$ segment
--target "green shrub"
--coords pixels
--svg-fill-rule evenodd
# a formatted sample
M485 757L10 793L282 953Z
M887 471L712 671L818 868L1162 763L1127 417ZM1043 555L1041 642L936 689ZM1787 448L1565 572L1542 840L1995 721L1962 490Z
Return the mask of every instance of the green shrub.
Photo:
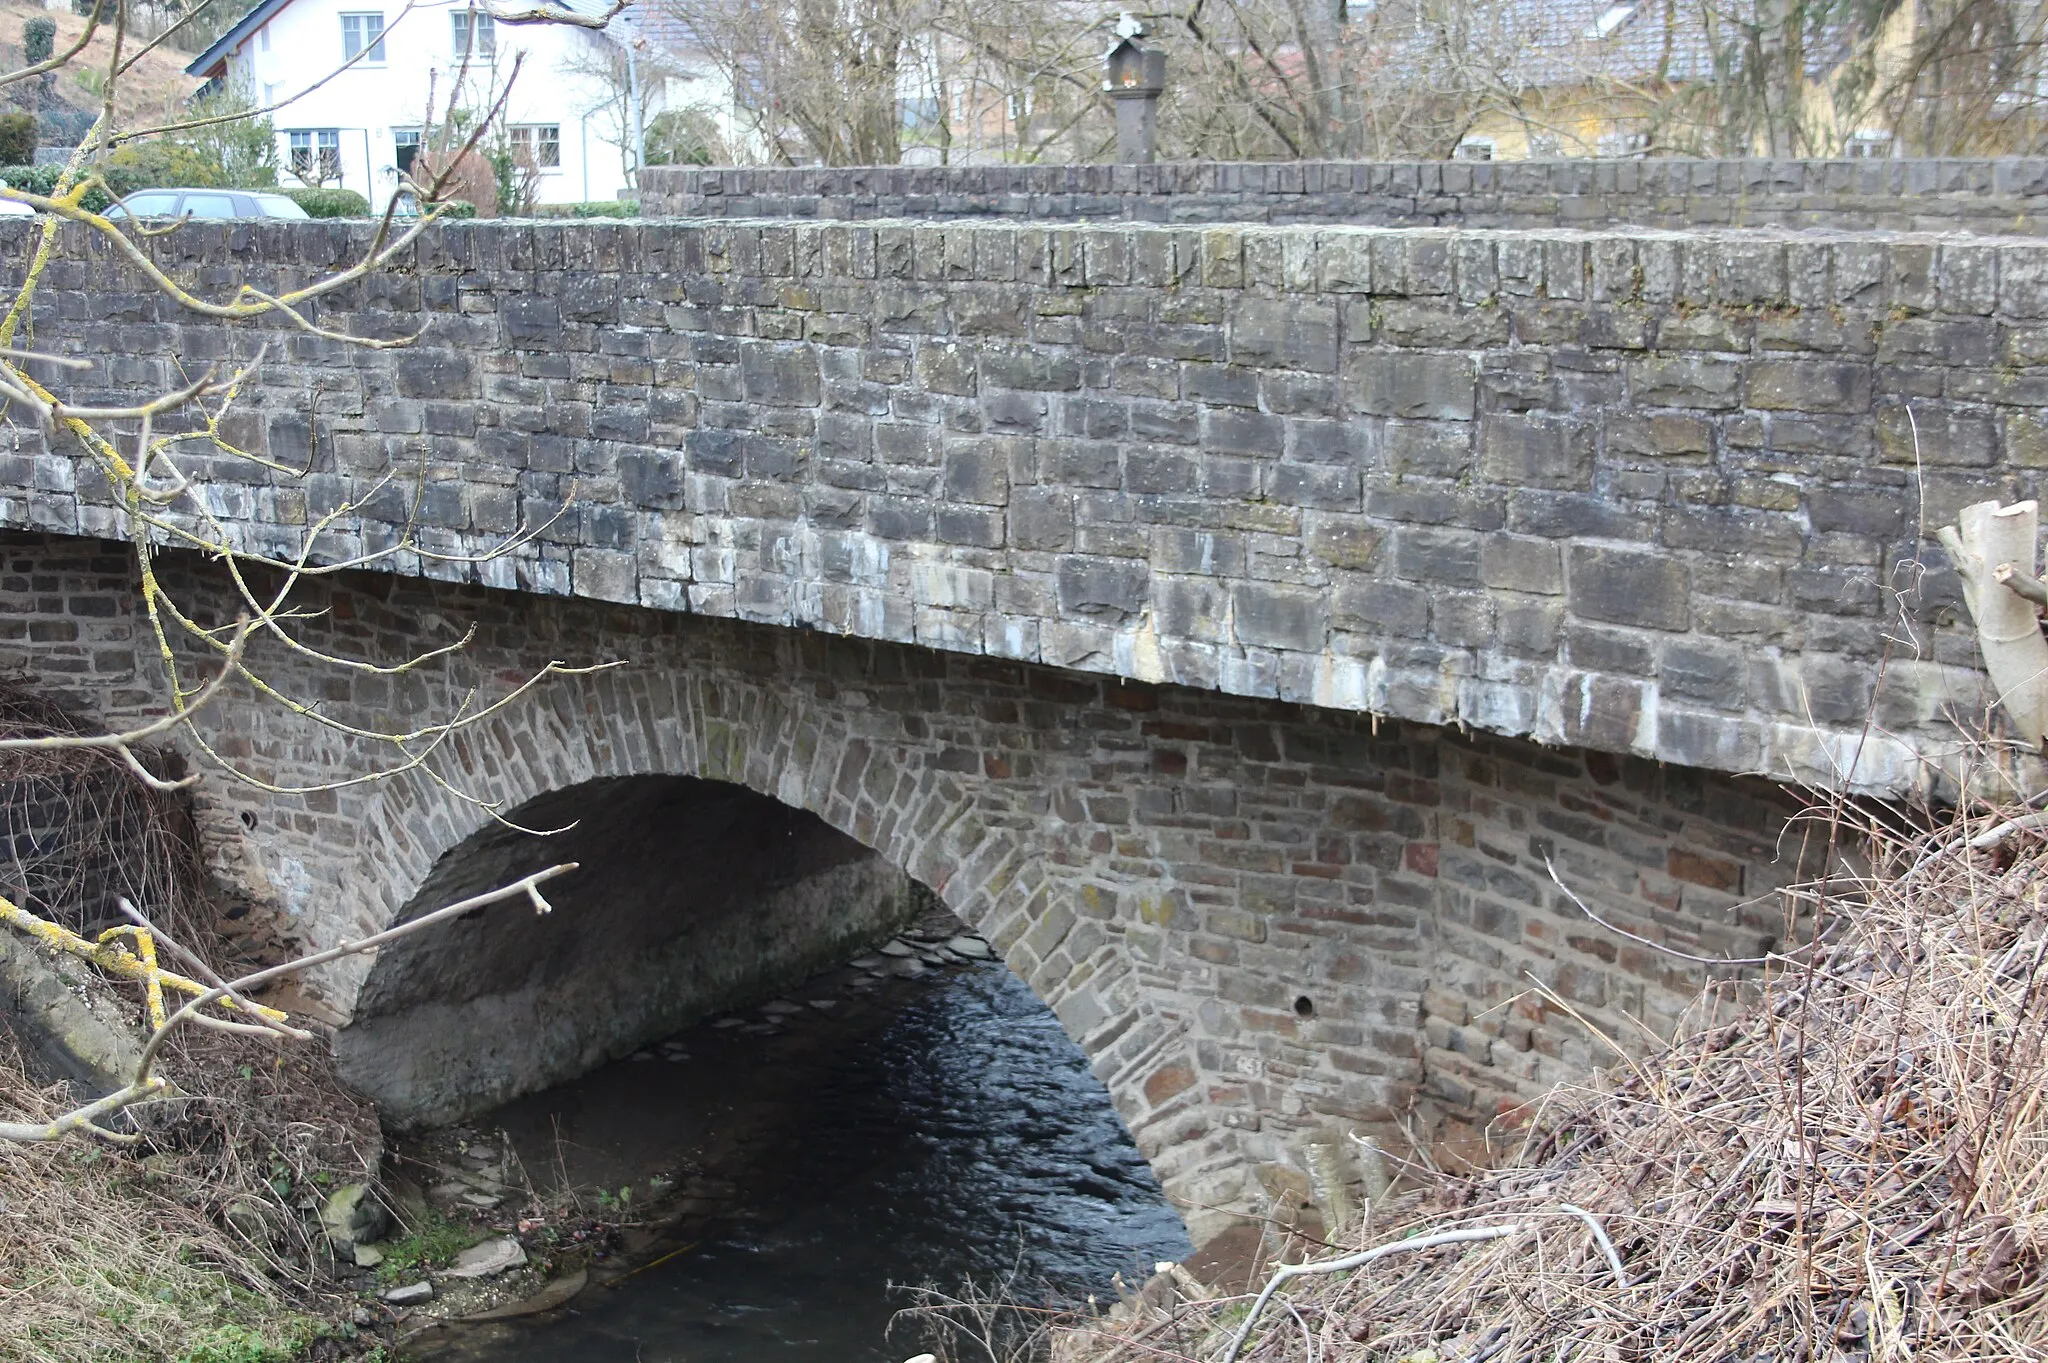
M102 168L102 176L113 197L123 197L138 190L175 182L161 180L147 169L109 165Z
M252 117L258 103L246 85L238 82L192 101L188 109L190 117L204 124L169 136L218 168L218 184L239 188L270 188L277 184L274 126L270 117Z
M370 216L369 202L357 191L339 188L306 188L302 189L287 189L283 192L314 218L349 218Z
M177 1359L177 1363L286 1363L300 1356L309 1344L326 1333L324 1325L311 1317L287 1317L283 1319L219 1325L199 1335Z
M30 65L39 64L49 60L53 54L56 31L55 21L43 15L27 20L23 27L23 43L25 62Z
M210 120L202 126L119 146L102 171L120 195L139 188L184 187L272 188L276 183L274 135L270 119L249 117L254 101L239 84L192 101L187 111L195 120Z
M143 173L124 168L110 167L104 173L112 194L95 189L85 195L81 205L89 211L102 211L112 203L115 197L124 196L139 189L153 187L160 182ZM0 165L0 182L27 192L47 196L53 194L63 169L56 165L35 166L24 165L12 166Z
M35 116L24 112L0 113L0 165L33 165L38 131Z
M638 216L638 206L636 202L615 200L568 204L539 205L534 208L535 216L546 218L620 218Z
M440 217L450 219L474 219L477 215L476 205L464 200L454 199L438 204L438 213Z
M54 192L62 168L57 166L24 166L0 166L0 182L29 193L47 196ZM83 206L90 211L100 211L112 202L112 197L96 188L85 196Z
M382 1247L385 1257L376 1271L380 1279L389 1284L413 1280L425 1270L444 1267L482 1238L475 1230L452 1221L436 1210L427 1208L405 1233L391 1238Z
M166 137L126 144L113 151L107 162L108 169L121 175L125 184L133 188L170 187L223 187L228 181L218 160L202 149ZM110 184L114 183L114 174L108 174ZM120 193L130 192L129 188L121 188Z
M55 166L9 166L0 168L0 181L12 187L36 194L47 195L53 191L62 168Z

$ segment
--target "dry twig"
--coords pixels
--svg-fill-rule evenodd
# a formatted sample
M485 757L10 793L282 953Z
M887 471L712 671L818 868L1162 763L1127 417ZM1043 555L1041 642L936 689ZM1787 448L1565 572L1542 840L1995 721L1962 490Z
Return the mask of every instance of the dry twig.
M507 899L526 898L540 914L552 910L539 888L544 882L576 868L576 863L560 863L499 888L444 907L384 931L206 987L161 969L155 961L153 936L145 926L134 930L139 952L132 956L107 942L87 943L59 925L35 918L0 896L0 922L27 931L48 944L84 957L127 978L142 980L151 992L153 1028L132 1080L124 1087L88 1103L37 1122L0 1122L0 1141L25 1143L55 1141L81 1131L115 1144L132 1145L140 1139L136 1134L117 1132L103 1125L104 1119L168 1091L171 1084L155 1070L158 1054L183 1024L222 1026L221 1020L205 1018L202 1009L221 1002L273 1023L272 1029L304 1041L310 1034L283 1027L285 1014L238 1000L260 985L352 955L370 951L454 917ZM166 1019L162 1017L157 992L167 985L194 996Z

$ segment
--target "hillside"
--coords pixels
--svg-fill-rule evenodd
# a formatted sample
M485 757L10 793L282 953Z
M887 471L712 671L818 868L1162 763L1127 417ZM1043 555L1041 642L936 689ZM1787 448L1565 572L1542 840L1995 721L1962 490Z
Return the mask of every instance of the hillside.
M6 91L15 108L37 108L43 113L44 145L62 145L70 139L53 136L55 125L83 129L101 109L105 70L111 53L111 36L104 28L70 66L37 81L21 82ZM174 116L201 82L183 73L190 56L166 44L145 54L119 81L116 113L127 126L157 123ZM57 24L56 50L63 53L84 31L87 21L65 10L50 10L18 0L0 0L0 67L11 71L23 67L23 25L32 18L48 17ZM131 53L136 45L131 37L124 45ZM31 93L39 83L46 93Z

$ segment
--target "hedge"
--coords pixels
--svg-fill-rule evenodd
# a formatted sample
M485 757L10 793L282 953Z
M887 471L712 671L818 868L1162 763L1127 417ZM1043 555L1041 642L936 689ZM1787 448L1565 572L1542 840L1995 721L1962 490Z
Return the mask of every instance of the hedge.
M535 216L545 218L618 218L638 216L638 205L636 201L615 200L565 204L539 205L534 209Z
M283 191L313 218L349 218L370 216L370 206L365 197L356 191L337 188L307 188L303 189L288 189Z
M0 182L29 193L47 196L53 193L63 168L58 166L0 165ZM85 196L81 206L92 212L102 211L112 203L112 198L100 189L94 189ZM106 177L119 193L124 194L146 186L124 182L124 177L110 168Z
M38 136L37 120L33 114L22 112L0 113L0 165L25 166L34 162Z

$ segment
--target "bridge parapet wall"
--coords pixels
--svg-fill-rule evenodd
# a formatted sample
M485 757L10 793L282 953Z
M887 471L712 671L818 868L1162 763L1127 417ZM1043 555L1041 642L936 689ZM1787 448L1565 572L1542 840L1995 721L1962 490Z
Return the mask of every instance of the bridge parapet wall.
M473 555L570 504L532 543L482 565L400 558L403 572L778 624L1513 735L1694 766L1894 792L1919 787L1956 750L1952 714L1982 715L1987 703L1945 561L1919 537L1971 500L2035 495L2048 460L2048 245L2020 240L1743 234L750 222L447 226L391 271L330 296L320 324L379 335L422 333L415 347L375 352L308 335L184 322L81 239L67 235L39 296L38 346L105 357L106 398L174 386L200 362L269 353L224 431L241 446L311 473L296 480L217 458L212 506L247 546L293 546L306 523L348 499L370 499L330 543L335 558L395 541L409 515L429 548ZM147 245L179 277L285 286L360 249L367 228L307 224L187 227ZM73 450L33 448L0 454L0 526L104 535L120 515Z
M1385 163L1167 163L1148 166L1064 165L833 167L651 167L644 173L643 212L690 218L935 219L995 218L1016 221L1422 225L1510 228L1636 226L1681 229L1731 226L1953 231L2038 235L2047 227L2048 158L1873 160L1660 159Z

